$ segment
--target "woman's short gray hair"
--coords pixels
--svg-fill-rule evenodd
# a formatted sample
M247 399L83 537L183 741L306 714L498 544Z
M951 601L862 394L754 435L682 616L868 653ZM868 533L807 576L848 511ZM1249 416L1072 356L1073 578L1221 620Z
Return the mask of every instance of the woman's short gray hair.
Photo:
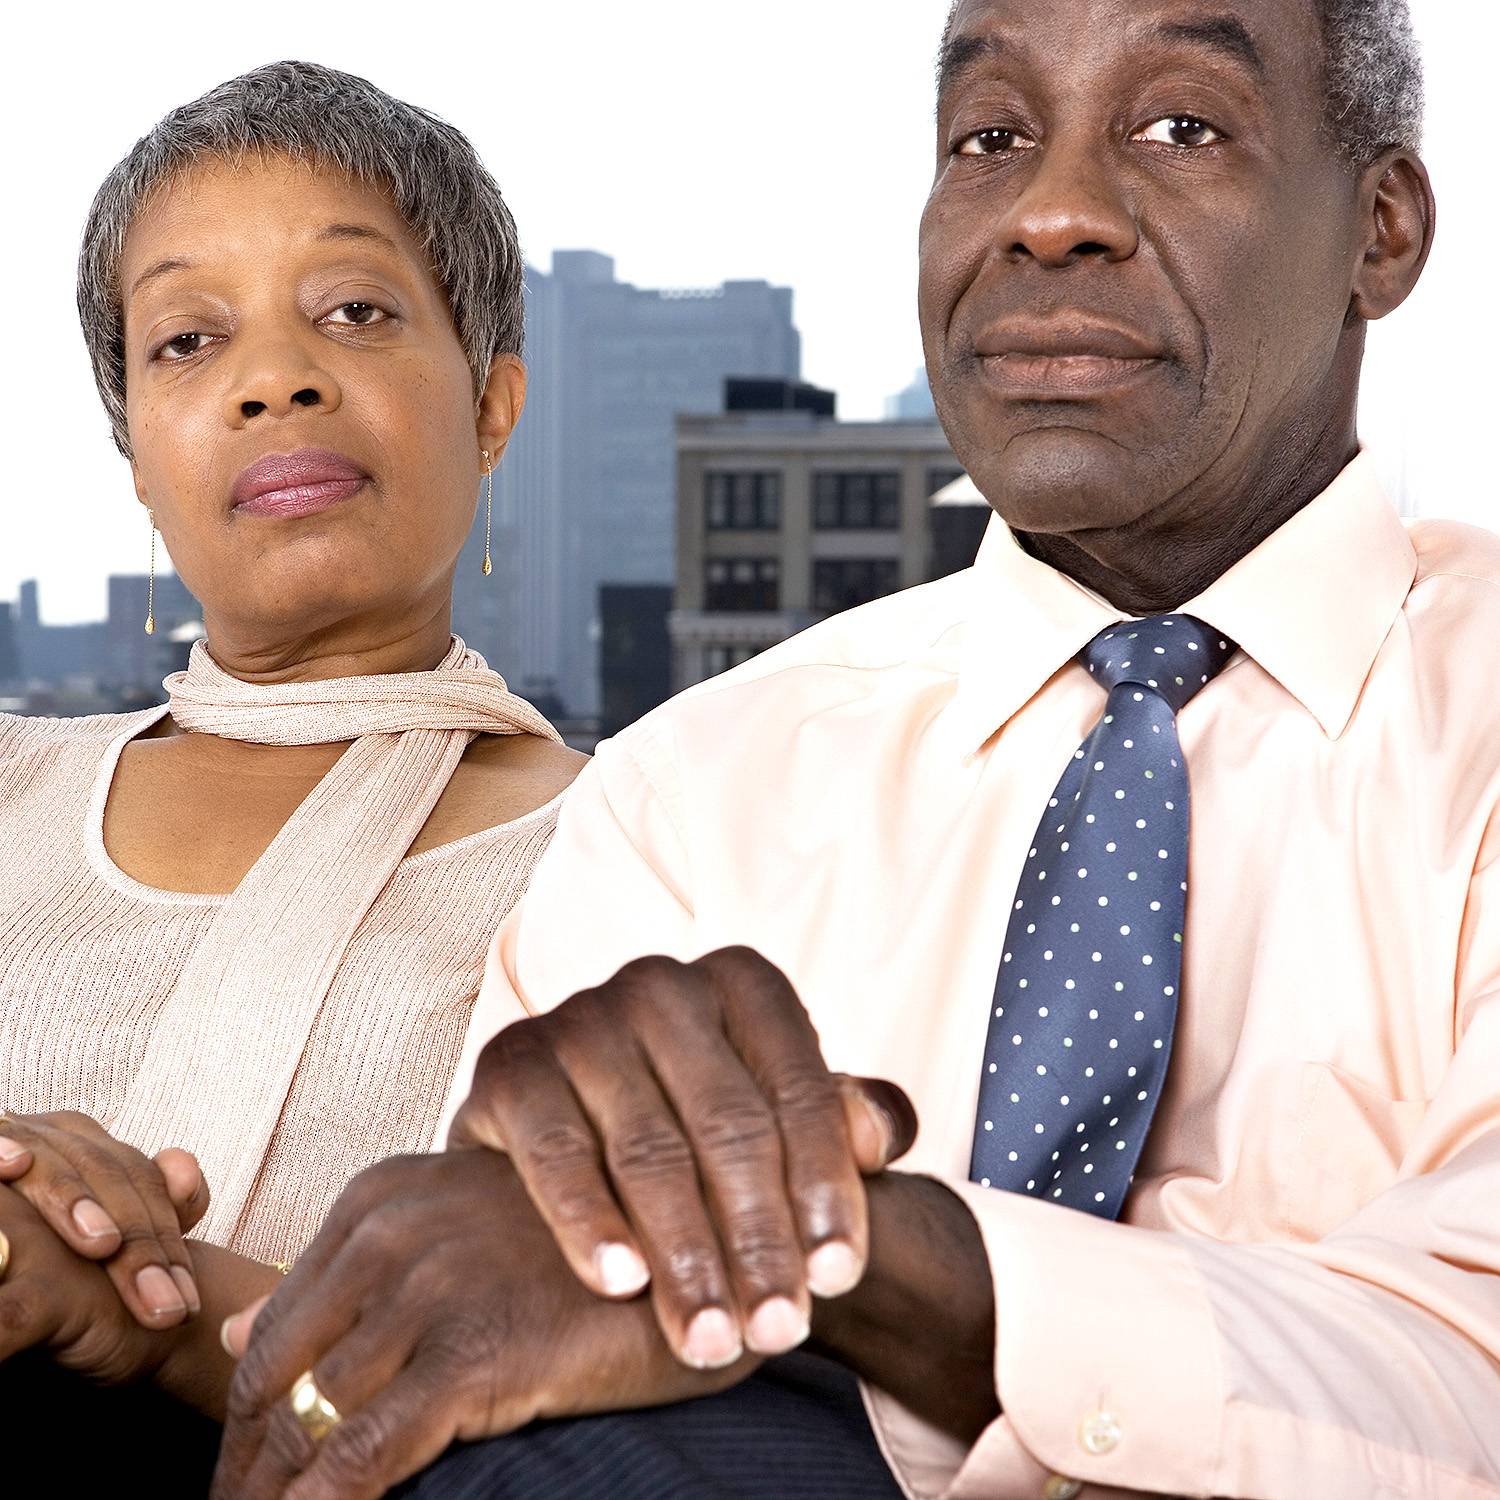
M523 264L514 220L495 182L462 132L430 112L394 98L361 77L309 62L279 60L232 79L168 114L116 165L97 192L86 224L80 256L77 297L83 332L117 448L128 458L123 310L119 271L128 228L146 200L174 176L204 158L235 159L246 153L277 153L342 170L355 180L386 190L425 253L448 300L458 338L470 365L477 402L496 354L522 352L524 337Z

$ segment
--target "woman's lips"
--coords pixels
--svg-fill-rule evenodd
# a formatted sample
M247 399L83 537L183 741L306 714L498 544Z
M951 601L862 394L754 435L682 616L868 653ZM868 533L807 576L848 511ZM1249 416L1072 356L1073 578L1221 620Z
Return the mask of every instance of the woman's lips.
M232 509L239 513L287 518L311 515L348 499L366 483L369 476L348 457L328 449L304 448L286 454L268 453L242 471L232 486Z
M234 506L235 513L286 518L306 516L324 510L349 498L365 484L365 478L328 480L262 492Z

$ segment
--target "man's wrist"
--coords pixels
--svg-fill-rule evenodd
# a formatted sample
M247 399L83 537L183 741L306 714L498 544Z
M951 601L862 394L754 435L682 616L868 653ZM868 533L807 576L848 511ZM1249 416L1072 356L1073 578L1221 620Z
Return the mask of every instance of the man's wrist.
M962 1200L936 1179L889 1170L867 1180L870 1221L870 1261L860 1285L846 1297L815 1303L812 1346L892 1395L930 1421L965 1438L973 1438L999 1413L994 1381L995 1313L992 1278L979 1226Z

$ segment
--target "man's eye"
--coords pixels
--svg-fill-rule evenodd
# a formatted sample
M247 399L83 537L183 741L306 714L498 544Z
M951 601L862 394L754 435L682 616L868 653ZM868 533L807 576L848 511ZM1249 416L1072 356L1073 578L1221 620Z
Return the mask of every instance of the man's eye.
M344 325L367 326L374 322L385 320L388 316L382 309L371 303L355 301L343 304L336 308L327 316L332 320L339 313L349 314Z
M972 133L961 140L956 147L956 153L966 155L983 155L998 154L1010 151L1031 149L1036 143L1015 129L992 127Z
M1223 139L1222 134L1208 123L1196 117L1184 116L1167 117L1154 122L1137 133L1134 139L1184 147L1196 147L1214 144Z

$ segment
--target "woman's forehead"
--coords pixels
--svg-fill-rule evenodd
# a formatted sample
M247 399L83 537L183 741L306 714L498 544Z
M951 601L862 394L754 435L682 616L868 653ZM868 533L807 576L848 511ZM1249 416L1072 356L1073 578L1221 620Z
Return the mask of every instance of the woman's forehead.
M384 188L353 178L335 166L276 154L227 159L209 157L193 163L160 185L135 216L126 237L121 264L121 285L127 301L145 274L164 275L167 261L181 269L215 260L269 260L301 247L325 243L363 241L367 247L423 263L421 252L409 228Z

